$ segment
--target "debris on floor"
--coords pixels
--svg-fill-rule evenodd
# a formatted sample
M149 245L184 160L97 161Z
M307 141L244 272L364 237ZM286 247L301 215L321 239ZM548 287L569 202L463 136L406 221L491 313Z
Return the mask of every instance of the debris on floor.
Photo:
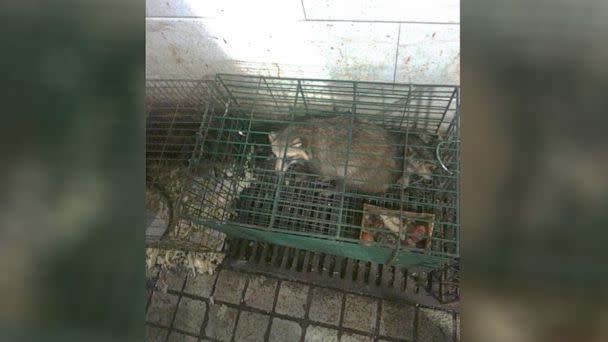
M149 220L146 230L146 264L148 273L153 268L172 271L185 270L194 277L200 274L213 274L218 265L224 260L225 256L221 251L224 244L225 234L218 231L209 229L202 225L177 215L179 209L187 210L198 209L194 216L205 218L227 217L231 215L232 205L229 201L231 197L226 195L226 189L230 188L234 171L228 166L224 168L196 166L189 168L182 166L174 166L165 168L157 167L152 169L153 186L148 186L146 194L146 213ZM205 199L215 204L213 213L202 206L200 199L190 194L200 187L207 188L211 187L219 190L211 192L216 194L216 198ZM156 287L166 292L167 287L161 273Z
M194 278L199 274L206 274L213 275L217 267L225 259L225 254L220 252L193 252L178 250L165 250L157 248L146 248L146 264L148 272L154 267L158 267L162 271L174 271L187 270ZM166 292L166 288L164 280L161 276L156 286ZM165 273L161 272L161 275Z

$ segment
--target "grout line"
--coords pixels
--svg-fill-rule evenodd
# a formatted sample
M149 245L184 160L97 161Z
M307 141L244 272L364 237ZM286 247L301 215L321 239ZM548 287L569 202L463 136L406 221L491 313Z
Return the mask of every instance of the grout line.
M278 298L281 281L280 279L277 279L277 282L274 296L273 297L273 301L272 306L270 311L265 313L269 318L269 322L264 336L264 340L267 341L269 340L271 330L274 316L274 312Z
M311 325L309 320L308 319L308 310L309 312L308 301L310 296L310 292L312 287L311 285L308 285L308 289L305 307L305 312L303 318L300 322L301 331L300 342L305 342L305 338L307 331L308 327ZM304 268L307 266L303 264L302 270L304 273Z
M304 318L305 320L309 320L309 312L311 307L313 294L312 295L314 287L315 286L309 285L308 284L307 299L306 297L305 309Z
M270 332L272 328L273 318L271 315L268 315L269 318L268 323L264 336L264 341L268 341L270 337Z
M396 24L394 23L403 24L415 24L436 25L453 25L460 26L460 22L445 22L413 21L409 21L387 20L369 20L347 19L325 19L322 18L318 19L307 19L304 21L313 22L333 22L356 23L389 23Z
M460 26L461 22L443 22L421 21L376 20L341 19L325 19L321 18L317 19L307 19L305 11L303 7L305 19L297 19L293 22L317 22L340 23L372 23L385 24L411 24L434 25L439 25ZM168 21L187 21L210 20L227 20L223 18L214 16L147 16L144 20L157 21L163 20Z
M200 341L205 335L205 329L207 324L209 320L209 316L210 306L205 300L205 308L206 308L202 323L200 329L199 327L199 332L197 336L197 341Z
M397 43L395 57L394 69L393 78L393 83L397 82L396 81L396 77L397 67L399 52L400 38L401 28L401 24L399 24L398 29Z
M272 322L274 321L274 317L280 289L282 284L282 280L278 278L275 293L275 294L273 298L273 304L271 310L269 314L270 318L270 322L268 327L267 328L267 335L268 335L267 339L269 339L270 334L272 326Z
M151 283L151 286L149 290L149 297L148 295L145 311L146 316L152 301L152 297L155 291L156 291L156 287L161 270L159 266L157 274L150 279ZM152 267L156 267L156 264L155 266ZM145 290L148 291L148 289Z
M414 324L413 329L413 339L414 341L418 341L418 335L419 317L419 306L417 305L416 304L415 309L414 321L413 324Z
M204 298L207 300L204 300L206 307L206 309L204 317L203 322L199 331L198 338L199 342L201 338L208 338L206 335L205 330L209 320L209 314L211 307L209 303L209 298ZM210 292L209 297L212 299L215 293L215 290L219 277L221 270L215 274L215 278L213 282L213 285ZM190 295L186 294L184 294L188 297ZM194 298L197 299L201 299L199 298ZM205 297L200 297L203 298Z
M217 19L216 17L196 16L151 16L145 18L146 20L155 21L182 21L187 20L191 21L202 20L213 19Z
M374 335L379 337L380 333L381 316L383 300L382 299L378 299L380 300L377 300L377 310L375 326L374 331Z
M198 335L195 333L177 328L174 328L170 331L198 338L204 338L207 340L216 341L220 341L216 339L211 337L202 337ZM151 322L146 322L145 325L152 327L154 327L168 332L166 333L169 333L169 329L165 326Z
M338 327L340 331L343 329L343 325L345 312L345 306L347 293L342 293L342 299L340 315L338 325Z
M452 339L453 342L457 342L458 340L458 320L457 313L453 312L455 313L452 313L453 324Z
M183 297L187 278L188 278L188 274L186 274L182 281L181 289L178 293L178 298L171 322L169 326L167 335L166 336L164 341L166 342L168 341L170 336L173 332L175 330L173 326L178 312L182 297ZM169 291L166 292L169 293Z
M304 16L304 20L306 21L307 19L307 15L305 10L304 1L305 0L301 0L301 3Z
M249 276L245 275L245 284L240 296L238 303L239 307L244 301L244 297L248 287L250 278ZM235 341L236 332L237 330L240 317L242 310L239 309L237 312L237 316L236 317L235 322L232 333L231 340L233 342L237 342L239 341Z
M314 286L310 285L308 285L307 297L305 307L304 320L308 322L311 322L309 315L310 314L310 310L312 303L312 301ZM309 324L308 323L307 328L311 325Z

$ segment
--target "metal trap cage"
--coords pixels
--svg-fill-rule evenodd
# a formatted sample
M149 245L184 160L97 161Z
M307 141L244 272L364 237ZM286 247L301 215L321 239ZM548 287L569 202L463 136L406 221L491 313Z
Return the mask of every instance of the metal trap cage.
M199 142L197 134L202 124L206 105L209 101L209 90L213 82L206 80L146 80L146 218L146 242L149 247L172 250L199 252L220 251L223 246L224 233L203 229L198 225L179 215L179 203L187 178L189 161Z
M205 84L206 97L196 107L198 128L190 137L190 143L176 146L170 151L188 156L188 168L184 173L177 215L191 223L235 236L378 263L436 269L443 267L459 255L458 179L459 167L458 113L459 105L459 87L282 78L220 74ZM317 146L314 152L303 145L304 156L288 159L289 144L273 146L269 138L271 132L295 131L303 127L312 127L303 139L315 139L326 129L328 145L324 153L333 153L344 177L329 177L311 166L321 151ZM366 182L377 182L376 176L386 174L383 191L370 193L365 187ZM370 129L390 138L373 140L374 134L366 135ZM395 160L386 165L380 157ZM395 155L379 155L389 150Z

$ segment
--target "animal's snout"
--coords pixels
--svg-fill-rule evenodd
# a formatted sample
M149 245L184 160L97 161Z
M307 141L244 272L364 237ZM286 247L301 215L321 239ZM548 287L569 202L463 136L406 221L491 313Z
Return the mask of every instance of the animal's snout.
M282 170L283 160L285 159L281 158L276 158L275 165L275 170L276 172L280 172Z
M283 158L277 157L275 163L275 170L276 172L285 171L292 165L295 163L297 163L299 159L295 159L287 157L288 158Z

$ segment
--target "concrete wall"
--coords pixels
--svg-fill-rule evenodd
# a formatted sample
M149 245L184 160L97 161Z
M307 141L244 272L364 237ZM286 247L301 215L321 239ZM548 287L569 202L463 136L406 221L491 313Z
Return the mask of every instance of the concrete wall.
M240 0L146 0L146 78L159 78L199 79L220 72L258 74L275 76L440 84L456 85L460 83L459 0L265 0L254 1Z

